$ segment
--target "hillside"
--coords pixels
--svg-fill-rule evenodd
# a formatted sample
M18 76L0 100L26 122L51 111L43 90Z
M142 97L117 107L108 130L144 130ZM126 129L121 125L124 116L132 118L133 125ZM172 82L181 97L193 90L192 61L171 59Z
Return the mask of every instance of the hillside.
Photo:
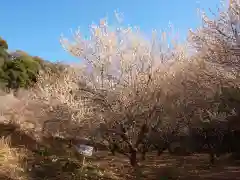
M14 90L21 89L19 88L27 89L33 86L37 81L37 76L38 78L40 72L45 73L57 73L61 72L61 70L64 66L68 67L65 65L57 63L53 63L49 61L44 60L41 58L37 56L32 56L30 55L26 52L20 50L14 51L12 51L8 49L8 45L6 41L0 37L0 85L1 89L5 91Z

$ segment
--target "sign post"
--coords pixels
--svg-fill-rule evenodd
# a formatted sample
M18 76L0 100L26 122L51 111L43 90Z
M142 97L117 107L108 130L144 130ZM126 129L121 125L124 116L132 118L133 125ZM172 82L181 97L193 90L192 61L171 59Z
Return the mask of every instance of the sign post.
M88 157L92 156L93 151L93 147L92 146L82 145L84 144L80 144L76 146L75 146L77 150L83 157L82 161L81 174L82 174L85 163L85 158Z

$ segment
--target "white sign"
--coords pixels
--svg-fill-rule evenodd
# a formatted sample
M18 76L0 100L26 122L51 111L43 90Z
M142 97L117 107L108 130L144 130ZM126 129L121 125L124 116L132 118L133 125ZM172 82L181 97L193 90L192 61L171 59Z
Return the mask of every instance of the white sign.
M76 146L76 147L79 153L85 156L92 156L93 151L93 147L91 146L89 146L81 144L79 145Z

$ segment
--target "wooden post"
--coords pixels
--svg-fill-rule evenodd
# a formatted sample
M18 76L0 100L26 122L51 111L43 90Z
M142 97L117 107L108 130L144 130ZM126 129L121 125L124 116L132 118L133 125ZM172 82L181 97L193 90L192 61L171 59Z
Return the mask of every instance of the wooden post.
M85 163L85 156L83 154L82 163L81 169L80 173L81 171L80 180L82 179L82 175Z

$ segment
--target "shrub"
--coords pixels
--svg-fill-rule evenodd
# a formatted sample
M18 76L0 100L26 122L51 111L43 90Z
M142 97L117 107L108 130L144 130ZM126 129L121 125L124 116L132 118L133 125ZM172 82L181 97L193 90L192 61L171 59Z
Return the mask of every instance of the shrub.
M26 154L21 149L11 148L10 144L9 139L1 138L0 141L0 176L2 177L14 179L23 180L27 180L27 176L25 170L23 159L25 158Z
M39 63L32 58L32 57L24 55L20 56L17 56L10 60L4 62L3 66L1 68L1 77L0 75L1 80L6 86L7 88L14 89L23 88L27 88L33 85L36 81L40 68L40 67Z

